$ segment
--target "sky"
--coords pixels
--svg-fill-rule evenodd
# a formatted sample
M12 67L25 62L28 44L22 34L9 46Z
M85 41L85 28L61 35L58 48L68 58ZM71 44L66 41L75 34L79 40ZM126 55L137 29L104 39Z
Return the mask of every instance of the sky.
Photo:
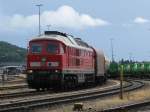
M50 30L56 30L64 32L81 38L89 44L93 46L98 49L101 49L110 60L111 58L111 49L110 40L113 39L114 56L115 60L119 60L123 58L128 60L129 58L140 61L150 61L150 12L149 14L150 8L150 0L0 0L0 41L6 41L19 46L26 48L30 39L38 35L38 8L35 4L44 4L41 8L41 26L42 32L48 29L47 25L50 25Z

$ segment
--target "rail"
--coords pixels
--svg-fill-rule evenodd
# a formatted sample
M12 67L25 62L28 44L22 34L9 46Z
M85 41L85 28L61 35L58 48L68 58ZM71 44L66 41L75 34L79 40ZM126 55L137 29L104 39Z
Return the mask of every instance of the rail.
M34 108L37 108L43 106L52 105L56 104L69 103L74 101L78 101L92 99L100 97L104 97L109 95L113 95L119 93L119 88L114 88L114 89L102 91L97 90L97 91L80 92L69 94L70 93L63 95L58 96L60 95L55 96L57 95L50 96L38 97L35 99L31 99L33 98L26 100L21 100L17 102L14 101L14 102L4 104L0 104L0 112L17 111L22 110L26 110ZM130 85L124 87L124 91L130 91L140 88L144 86L144 83L139 81L132 81L131 80Z

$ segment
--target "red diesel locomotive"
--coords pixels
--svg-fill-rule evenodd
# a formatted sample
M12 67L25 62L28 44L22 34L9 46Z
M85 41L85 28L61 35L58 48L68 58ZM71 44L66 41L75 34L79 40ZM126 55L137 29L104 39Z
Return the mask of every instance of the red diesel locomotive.
M45 31L45 34L30 40L27 58L27 77L28 87L38 89L43 88L41 89L58 88L62 87L65 88L71 88L75 87L79 85L86 85L92 83L104 83L106 80L106 62L104 54L101 52L99 52L90 46L79 38L75 38L72 36L65 33L63 33L56 31Z

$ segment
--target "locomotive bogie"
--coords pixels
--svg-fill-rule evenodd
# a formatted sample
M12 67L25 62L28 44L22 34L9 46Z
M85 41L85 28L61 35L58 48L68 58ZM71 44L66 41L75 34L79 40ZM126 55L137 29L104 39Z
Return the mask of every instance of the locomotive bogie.
M35 72L31 74L28 74L28 76L27 80L29 88L37 88L35 89L44 88L48 88L48 89L57 86L55 85L60 85L61 79L61 74L59 73L45 73Z

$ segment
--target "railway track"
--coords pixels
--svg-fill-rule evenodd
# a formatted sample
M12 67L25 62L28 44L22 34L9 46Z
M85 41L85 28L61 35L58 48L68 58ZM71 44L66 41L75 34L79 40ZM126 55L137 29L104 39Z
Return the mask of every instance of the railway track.
M8 99L20 97L32 96L39 95L49 94L53 92L51 91L38 91L40 92L33 90L28 90L24 92L11 93L7 94L0 94L0 99L4 99L2 100L7 99Z
M13 79L10 80L10 79L3 82L0 82L0 88L1 92L3 90L10 90L14 89L27 88L26 80L21 77L17 76L10 76L8 77Z
M19 84L26 83L26 81L22 79L19 79L15 80L5 81L4 84ZM2 86L2 83L1 84Z
M0 86L0 90L7 90L18 89L22 88L20 89L24 88L27 88L27 84L17 84L9 85L11 84L7 85L9 84Z
M97 111L100 112L126 112L132 109L136 109L135 110L140 107L149 106L150 104L150 100L146 101L135 103L128 104L121 106L108 109L106 109L102 111Z
M19 84L26 83L26 80L20 79L21 80L16 80L8 82L8 84Z
M29 90L21 92L8 93L7 95L7 93L3 94L0 94L0 99L7 99L21 97L32 96L48 94L57 93L61 91L52 91L54 90L50 91L52 90L48 91L36 91L32 89L29 89ZM115 85L112 86L112 85L104 87L100 86L99 88L99 86L92 89L93 90L100 89L103 91L104 90L108 89L112 89L117 88L115 89L119 88L117 84ZM79 92L84 91L89 89L92 90L90 88L83 88L79 90L79 87L78 89L70 91L70 92L79 91ZM130 84L126 84L126 86L130 86ZM112 81L108 82L111 83L112 83ZM66 93L64 92L66 91L64 91L61 92Z
M20 76L8 76L8 77L7 81L6 79L4 83L7 84L9 84L16 83L14 84L19 83L25 82L26 79ZM2 83L1 81L0 83Z
M148 100L144 99L143 101L134 102L122 105L113 107L106 109L98 111L96 112L130 112L131 109L131 112L136 111L136 112L140 112L139 109L141 108L145 108L146 106L150 106L150 99L146 99ZM145 81L150 81L150 79L144 79L146 78L142 79L145 83ZM131 78L135 80L141 80L138 78ZM148 111L143 111L146 112L150 112Z
M73 92L69 93L48 95L39 96L34 98L34 97L27 99L22 99L16 100L9 102L7 102L0 104L0 112L17 111L27 109L27 110L32 108L36 108L40 106L43 106L56 104L67 103L75 101L85 100L92 99L100 97L105 97L103 96L111 95L119 93L119 88L115 88L111 89L107 89L102 91L103 90L81 91ZM139 81L132 81L134 82L130 82L128 85L124 86L124 91L130 91L141 87L145 84Z

